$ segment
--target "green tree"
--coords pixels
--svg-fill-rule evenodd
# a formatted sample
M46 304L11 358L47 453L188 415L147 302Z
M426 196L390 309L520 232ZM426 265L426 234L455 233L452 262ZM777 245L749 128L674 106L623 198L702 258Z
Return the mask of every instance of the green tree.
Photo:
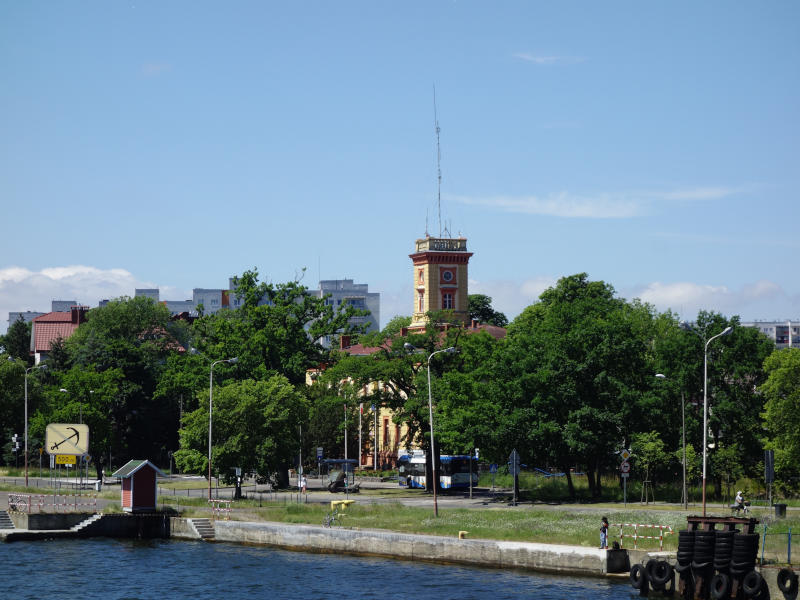
M526 308L509 326L495 375L500 388L497 395L504 403L503 431L508 442L515 445L525 460L543 465L558 465L566 473L570 496L575 494L569 467L580 465L586 472L592 497L601 495L600 473L611 465L614 452L647 420L644 400L654 384L652 361L649 350L653 316L651 307L636 302L628 303L614 296L614 289L606 283L589 281L586 273L563 278L540 296L540 302Z
M665 469L669 462L670 458L669 454L665 451L665 446L658 432L654 431L638 433L633 434L631 444L631 451L637 467L641 472L643 481L651 481L655 487L659 471Z
M111 453L114 460L123 463L132 458L148 458L160 464L167 464L169 449L177 447L177 404L155 400L155 393L168 356L182 350L171 331L179 327L170 321L169 311L164 306L144 297L114 299L106 305L89 311L87 319L63 345L67 359L62 361L64 368L78 368L85 371L101 373L116 369L122 376L113 397L108 398L109 404L105 416L115 434L111 438Z
M28 368L34 363L30 353L32 322L25 322L21 317L9 326L6 334L0 337L0 346L10 357L23 361Z
M270 481L277 485L286 485L285 467L294 461L299 449L299 428L307 416L307 405L305 399L284 376L275 375L264 381L245 380L228 384L215 390L213 398L212 465L214 471L227 481L233 479L235 466L256 474L260 481ZM207 401L201 401L198 409L184 416L184 426L180 432L181 449L175 453L176 465L186 472L207 473L208 415Z
M276 373L284 375L293 385L305 384L306 370L326 361L329 353L318 341L329 335L358 333L363 329L363 325L353 325L348 322L353 316L362 316L367 313L349 306L340 310L325 303L325 299L313 297L297 281L276 285L258 282L258 273L255 269L235 278L235 295L244 302L239 310L225 310L202 318L195 322L194 337L198 349L208 357L239 357L237 371L240 378L265 379Z
M436 311L428 314L426 328L391 336L387 334L369 356L334 353L332 357L334 363L323 373L320 383L329 387L342 397L351 397L359 390L366 390L365 394L358 397L357 401L390 408L393 412L393 422L407 426L405 443L409 446L417 445L426 451L426 465L428 481L432 480L432 468L430 447L427 375L427 359L435 351L450 347L458 347L463 337L464 329L449 311ZM431 377L433 386L437 386L444 372L452 367L451 355L442 353L435 355L431 361ZM437 444L435 448L438 454L442 453L442 446ZM372 386L373 382L380 382L379 386ZM411 346L416 350L409 350L407 345Z
M786 491L797 490L800 485L800 349L791 348L773 351L763 364L767 376L760 389L766 401L763 414L766 430L767 448L774 450L775 456L776 484Z
M46 427L50 423L85 423L89 428L89 451L99 479L113 447L119 446L118 433L109 417L115 400L124 384L124 375L121 369L113 368L101 371L76 366L67 371L54 374L55 384L49 386L40 408L30 422L31 448L38 446L43 447Z
M470 318L478 320L480 323L484 323L501 327L506 327L508 324L508 320L504 313L495 310L492 306L492 298L486 295L480 294L470 294L468 297L468 310Z

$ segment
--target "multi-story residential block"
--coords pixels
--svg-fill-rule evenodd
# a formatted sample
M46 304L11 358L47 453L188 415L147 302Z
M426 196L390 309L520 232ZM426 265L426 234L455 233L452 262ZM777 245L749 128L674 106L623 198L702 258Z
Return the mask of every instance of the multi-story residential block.
M338 279L336 280L320 280L318 289L310 293L319 298L326 298L325 303L338 309L350 306L357 309L368 310L370 315L351 318L349 322L355 325L366 324L366 332L378 330L380 326L380 293L368 291L368 284L355 284L353 279Z
M36 317L46 314L42 312L26 311L22 311L18 312L9 312L8 323L8 328L19 320L21 320L26 323L30 322Z
M743 322L740 325L755 328L771 339L772 339L778 349L789 348L800 348L800 322L792 323L792 320L782 321L760 321Z

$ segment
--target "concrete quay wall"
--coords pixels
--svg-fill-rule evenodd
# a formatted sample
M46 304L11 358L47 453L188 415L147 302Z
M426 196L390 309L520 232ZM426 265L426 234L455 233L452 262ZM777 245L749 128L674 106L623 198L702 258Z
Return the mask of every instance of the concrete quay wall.
M519 568L543 571L602 576L610 572L625 572L628 567L626 551L609 551L573 546L473 539L461 539L435 536L406 534L379 530L332 528L318 526L228 521L216 521L214 525L216 541L266 545L296 550L378 556L443 563L462 564L499 568ZM174 518L171 533L172 537L198 538L190 525L174 522L186 520Z

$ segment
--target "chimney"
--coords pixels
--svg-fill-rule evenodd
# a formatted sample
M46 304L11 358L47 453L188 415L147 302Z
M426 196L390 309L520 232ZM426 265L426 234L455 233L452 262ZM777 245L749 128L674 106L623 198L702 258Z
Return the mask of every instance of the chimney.
M344 349L350 346L351 344L351 336L349 335L341 335L340 338L340 349Z
M71 306L71 324L79 325L86 322L86 313L88 310L88 306Z

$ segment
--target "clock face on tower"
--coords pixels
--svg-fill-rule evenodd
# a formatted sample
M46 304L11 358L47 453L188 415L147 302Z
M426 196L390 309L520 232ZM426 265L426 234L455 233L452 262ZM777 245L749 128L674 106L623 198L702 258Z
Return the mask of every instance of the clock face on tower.
M442 280L446 282L452 282L454 278L454 273L450 270L443 270L442 273Z

